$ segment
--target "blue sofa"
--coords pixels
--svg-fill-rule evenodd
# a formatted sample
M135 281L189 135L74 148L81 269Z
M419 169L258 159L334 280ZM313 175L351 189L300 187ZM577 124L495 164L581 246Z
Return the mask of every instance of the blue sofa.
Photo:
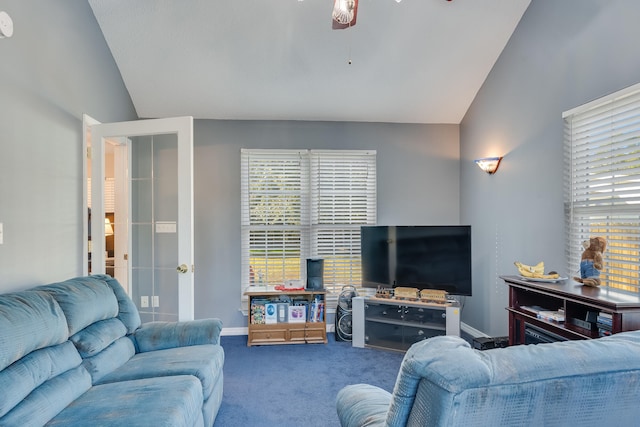
M362 384L348 386L339 391L337 398L337 411L342 426L483 426L623 426L640 425L640 331L622 333L600 339L517 346L482 351L474 350L462 338L451 336L436 337L414 344L406 353L392 393L370 385Z
M212 426L222 400L224 351L219 343L221 320L211 319L183 322L154 322L142 324L136 307L117 281L106 274L72 279L19 292L0 295L0 426L79 426L84 425L107 426Z

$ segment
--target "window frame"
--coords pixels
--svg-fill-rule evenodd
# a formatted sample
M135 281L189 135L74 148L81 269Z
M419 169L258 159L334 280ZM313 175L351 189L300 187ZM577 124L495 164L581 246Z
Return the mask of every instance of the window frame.
M601 286L636 294L640 293L639 277L640 263L640 83L564 112L565 186L566 251L570 272L579 277L579 265L583 248L581 243L591 237L602 236L607 239L607 247L603 255L604 265L600 275L602 282Z
M296 279L301 280L301 286L305 285L307 258L324 258L327 309L334 311L338 295L344 285L352 285L361 290L360 268L360 226L373 225L377 222L377 175L376 170L377 154L375 150L323 150L241 149L241 156L241 295L241 308L244 313L247 309L247 299L244 293L252 285L271 285L282 284L282 280ZM299 211L291 223L267 224L270 220L266 220L261 224L251 214L256 195L264 185L273 190L272 197L277 197L279 184L273 185L266 184L270 174L269 170L255 171L265 159L274 161L272 166L277 164L280 157L285 162L299 161L299 170L289 164L289 169L297 169L293 173L298 174L300 179L299 194L291 199L300 201ZM288 272L299 271L298 277L288 278L283 270L271 275L268 270L264 282L258 279L253 264L267 265L262 261L251 257L252 238L254 244L258 232L263 232L266 237L270 230L274 232L287 230L300 233L300 248L296 266L290 265ZM337 282L336 278L347 279L348 283ZM360 213L356 220L354 212ZM332 244L337 240L339 244Z

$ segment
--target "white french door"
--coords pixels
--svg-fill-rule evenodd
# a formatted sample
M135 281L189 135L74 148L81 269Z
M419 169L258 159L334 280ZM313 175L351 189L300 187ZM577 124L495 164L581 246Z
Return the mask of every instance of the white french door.
M143 321L162 320L189 320L194 318L193 211L193 117L188 117L170 118L90 125L91 167L91 219L90 224L91 248L91 274L114 273L115 277L121 276L130 295L138 307ZM115 205L113 214L105 211L105 174L108 154L112 146L116 147L114 156L115 162ZM107 236L105 219L111 219L115 242L108 252L104 250Z

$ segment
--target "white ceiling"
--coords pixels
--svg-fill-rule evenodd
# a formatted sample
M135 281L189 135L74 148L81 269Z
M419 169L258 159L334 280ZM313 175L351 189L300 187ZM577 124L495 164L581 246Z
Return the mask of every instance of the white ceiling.
M140 117L151 118L188 115L208 119L305 120L422 123L460 123L463 117L529 4L530 0L406 0L360 0L356 26L343 30L331 30L332 0L88 0L91 6Z

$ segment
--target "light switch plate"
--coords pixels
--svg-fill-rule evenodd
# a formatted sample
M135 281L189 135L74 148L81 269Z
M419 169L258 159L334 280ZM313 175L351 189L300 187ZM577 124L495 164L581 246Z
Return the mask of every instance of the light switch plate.
M3 223L0 223L0 244L3 244Z

